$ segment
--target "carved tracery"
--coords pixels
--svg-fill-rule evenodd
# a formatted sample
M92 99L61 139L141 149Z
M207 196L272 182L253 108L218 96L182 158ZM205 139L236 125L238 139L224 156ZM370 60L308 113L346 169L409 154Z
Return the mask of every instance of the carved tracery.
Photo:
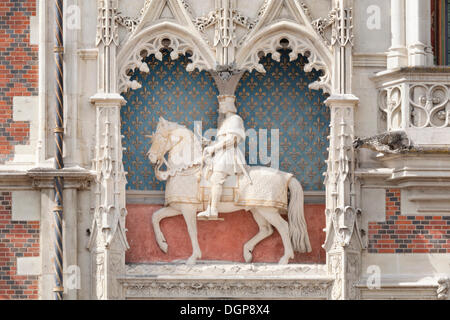
M181 55L191 54L190 59L191 63L186 66L188 72L198 69L199 71L212 69L212 57L206 57L202 52L187 35L181 36L177 29L174 33L170 31L169 25L166 25L166 31L153 35L152 30L144 31L144 35L138 37L139 41L133 41L133 44L124 48L119 55L119 91L123 92L130 88L137 89L142 86L136 81L130 81L129 72L137 68L142 72L149 73L149 68L143 59L153 53L157 59L162 61L162 56L161 49L168 48L171 50L171 57L174 61Z
M144 25L150 25L146 19L152 0L146 0L139 17L134 19L118 15L116 19L117 23L128 28L131 32L130 36L118 55L119 89L121 93L129 88L134 89L140 88L140 84L129 79L128 72L137 68L143 72L148 72L148 67L142 61L143 57L153 54L159 59L161 58L160 49L169 46L172 51L172 60L182 54L191 53L190 62L187 67L188 72L194 69L216 71L217 67L233 64L234 70L266 72L260 63L260 53L271 54L275 60L279 60L280 41L286 39L292 52L290 56L291 60L296 60L299 54L306 55L309 61L305 68L306 73L314 69L323 71L323 75L320 80L310 85L311 89L322 89L327 93L331 93L331 79L332 57L329 45L322 33L323 24L319 26L312 23L311 13L307 6L299 1L285 1L298 21L278 19L270 12L279 10L280 3L271 1L264 1L255 19L251 19L230 4L223 8L217 8L206 15L201 17L192 17L192 11L187 2L170 1L173 7L178 5L177 12L185 12L185 17L190 17L185 21L177 21L171 22L161 21L154 17L154 23L142 30ZM223 51L223 41L215 41L212 45L206 38L204 30L215 25L216 34L229 35L231 41L227 46L228 54L218 54L216 50ZM235 37L235 25L243 26L249 32L238 42L234 41ZM325 28L332 24L334 15L330 13L330 17ZM222 23L225 18L231 21L226 24ZM229 15L220 14L226 9Z
M280 54L278 51L284 47L283 42L286 43L287 48L291 49L290 57L290 61L296 60L299 54L308 57L308 62L304 68L305 72L310 72L314 69L323 71L323 75L319 80L309 85L310 88L317 90L322 89L326 93L331 93L331 78L329 66L321 56L314 48L312 41L307 39L301 39L290 33L277 33L272 36L264 38L264 40L258 42L253 48L248 56L240 63L240 67L244 70L252 71L255 70L262 73L266 72L262 64L260 64L261 52L265 55L271 54L273 59L279 62L280 60Z

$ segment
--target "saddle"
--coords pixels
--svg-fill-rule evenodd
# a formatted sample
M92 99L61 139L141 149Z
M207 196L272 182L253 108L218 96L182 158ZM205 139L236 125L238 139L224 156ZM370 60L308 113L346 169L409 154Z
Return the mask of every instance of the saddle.
M223 185L222 193L221 198L221 202L237 202L238 196L239 183L239 179L237 175L230 175L225 181ZM211 183L205 178L203 174L199 186L200 189L198 193L199 199L197 199L201 202L209 202L210 198L211 188Z

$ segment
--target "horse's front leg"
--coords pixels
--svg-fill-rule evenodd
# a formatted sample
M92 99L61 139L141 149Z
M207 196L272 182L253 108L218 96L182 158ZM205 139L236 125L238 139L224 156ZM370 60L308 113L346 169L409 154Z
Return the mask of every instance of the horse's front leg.
M160 223L163 219L171 217L180 215L182 213L181 212L173 208L169 207L164 207L153 214L152 218L152 222L156 240L161 250L165 253L167 253L168 249L168 245L163 233L162 232L160 227Z
M187 261L187 265L192 265L196 263L197 259L200 259L202 254L199 246L197 230L197 211L195 206L183 206L182 209L182 213L184 217L187 227L191 241L193 252L191 256Z

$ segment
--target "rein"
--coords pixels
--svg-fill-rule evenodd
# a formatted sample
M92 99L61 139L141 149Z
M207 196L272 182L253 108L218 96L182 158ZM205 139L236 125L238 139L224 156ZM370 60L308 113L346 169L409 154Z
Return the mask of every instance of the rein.
M184 140L184 136L177 136L180 138L179 141L169 147L165 152L158 160L157 166L155 170L155 174L158 179L162 181L166 181L169 177L175 175L179 170L180 172L180 168L175 169L170 166L164 155L171 152L174 148L181 144ZM167 170L165 171L161 171L160 168L164 165L166 165ZM168 139L170 139L171 133L174 131L169 131L168 135ZM188 169L189 167L187 168L181 168L182 169Z

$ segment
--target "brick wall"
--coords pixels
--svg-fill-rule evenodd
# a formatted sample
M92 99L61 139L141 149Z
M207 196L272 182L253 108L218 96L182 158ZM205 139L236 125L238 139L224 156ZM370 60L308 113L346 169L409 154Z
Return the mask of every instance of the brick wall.
M0 300L5 299L38 299L38 276L17 276L17 258L26 257L38 257L40 249L39 246L39 230L40 222L18 221L12 221L11 204L11 192L0 192Z
M30 16L36 16L36 0L1 0L0 3L0 164L12 159L14 155L14 146L20 144L27 144L29 140L29 122L14 122L12 105L14 96L33 96L38 95L38 46L30 45Z
M400 201L401 193L399 189L386 190L386 222L369 222L369 240L368 253L450 253L450 216L411 216L401 215Z

